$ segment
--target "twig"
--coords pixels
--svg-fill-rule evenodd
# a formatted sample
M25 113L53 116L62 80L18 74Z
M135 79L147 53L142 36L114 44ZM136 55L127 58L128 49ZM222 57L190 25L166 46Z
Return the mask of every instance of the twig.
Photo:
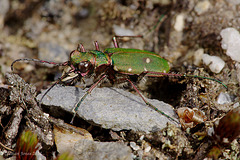
M10 151L14 152L14 150L6 146L0 142L0 145L4 148Z

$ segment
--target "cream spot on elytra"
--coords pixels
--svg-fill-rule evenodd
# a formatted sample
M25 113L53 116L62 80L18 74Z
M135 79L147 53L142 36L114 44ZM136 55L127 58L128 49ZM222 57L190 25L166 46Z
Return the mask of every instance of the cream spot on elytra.
M118 71L118 69L115 65L114 67L114 70L117 71Z
M150 58L146 58L146 63L150 63L151 59L150 61Z

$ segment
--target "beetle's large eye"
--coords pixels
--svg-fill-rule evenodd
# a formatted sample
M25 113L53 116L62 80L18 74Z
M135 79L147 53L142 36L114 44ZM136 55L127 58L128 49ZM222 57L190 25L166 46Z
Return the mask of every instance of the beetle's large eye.
M81 73L84 73L90 70L91 70L92 66L91 62L89 61L83 61L79 63L78 68Z

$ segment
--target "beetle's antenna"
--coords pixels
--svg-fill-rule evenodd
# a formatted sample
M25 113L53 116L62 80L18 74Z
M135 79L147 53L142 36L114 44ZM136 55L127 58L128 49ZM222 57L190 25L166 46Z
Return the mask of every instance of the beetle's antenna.
M46 61L42 60L34 59L23 58L25 59L18 59L12 62L11 66L11 70L13 71L13 67L14 63L18 62L19 61L32 61L36 62L43 63L51 64L57 66L64 66L68 65L69 62L68 61L63 63L58 63Z
M147 28L146 33L146 34L151 32L155 30L155 31L159 29L163 22L166 20L167 16L168 15L164 15L162 14L159 19L156 25L154 25L149 31ZM145 35L144 33L143 35ZM147 33L147 31L148 31L148 32Z
M43 99L52 88L61 81L60 79L58 80L52 85L51 86L51 87L47 89L47 90L43 95L39 101L38 103L40 107Z
M46 61L35 59L30 59L24 58L26 59L18 59L12 62L11 66L11 70L13 71L13 67L14 63L21 61L32 61L36 62L43 63L51 64L57 66L65 66L69 64L69 62L67 61L63 63L58 63ZM57 81L48 89L47 90L43 95L40 100L39 103L40 107L41 105L41 103L43 99L50 90L64 78L70 73L74 71L75 70L70 70L70 71L65 74L65 75L58 79L58 81Z
M214 81L222 85L227 89L229 88L224 84L224 83L219 80L213 78L201 76L193 75L183 74L179 74L169 73L157 72L145 71L143 72L139 75L144 74L146 74L146 76L157 75L169 76L182 77L189 77L193 78L206 79ZM150 75L147 74L152 74Z
M219 80L213 78L201 76L193 75L182 74L184 75L181 76L186 77L190 77L195 78L206 79L214 81L222 85L227 89L229 88L224 84L224 83Z

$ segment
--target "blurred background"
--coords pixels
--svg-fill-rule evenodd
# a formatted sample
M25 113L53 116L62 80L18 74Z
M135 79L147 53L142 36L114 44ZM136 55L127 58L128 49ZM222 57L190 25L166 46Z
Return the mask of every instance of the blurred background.
M119 42L121 48L130 48L141 49L154 52L166 59L170 62L171 72L176 73L189 73L219 79L228 86L229 91L225 94L226 90L219 84L214 82L210 83L203 80L190 79L188 80L172 77L158 78L152 78L148 81L142 82L138 86L145 96L152 98L156 98L172 105L176 108L185 107L197 107L205 112L208 120L211 120L239 105L239 100L240 66L238 61L232 60L221 47L221 42L222 38L220 34L222 30L228 27L232 27L239 31L240 21L240 2L236 0L0 0L0 86L6 85L5 73L11 72L11 63L15 60L21 58L32 58L56 62L63 62L68 61L70 52L75 49L79 43L82 43L86 50L95 50L94 41L98 41L101 50L113 47L112 38L115 35L125 35L132 36L141 34L144 38L135 38L121 39ZM27 82L36 86L38 93L43 89L49 88L54 81L62 75L62 68L30 62L17 62L14 66L14 72L18 74ZM216 62L212 61L208 64L202 58L204 54L208 56L216 56L221 59L221 67L216 66L214 70L208 65ZM218 101L220 93L224 93L225 96L224 103ZM189 140L193 145L195 143L190 135Z

